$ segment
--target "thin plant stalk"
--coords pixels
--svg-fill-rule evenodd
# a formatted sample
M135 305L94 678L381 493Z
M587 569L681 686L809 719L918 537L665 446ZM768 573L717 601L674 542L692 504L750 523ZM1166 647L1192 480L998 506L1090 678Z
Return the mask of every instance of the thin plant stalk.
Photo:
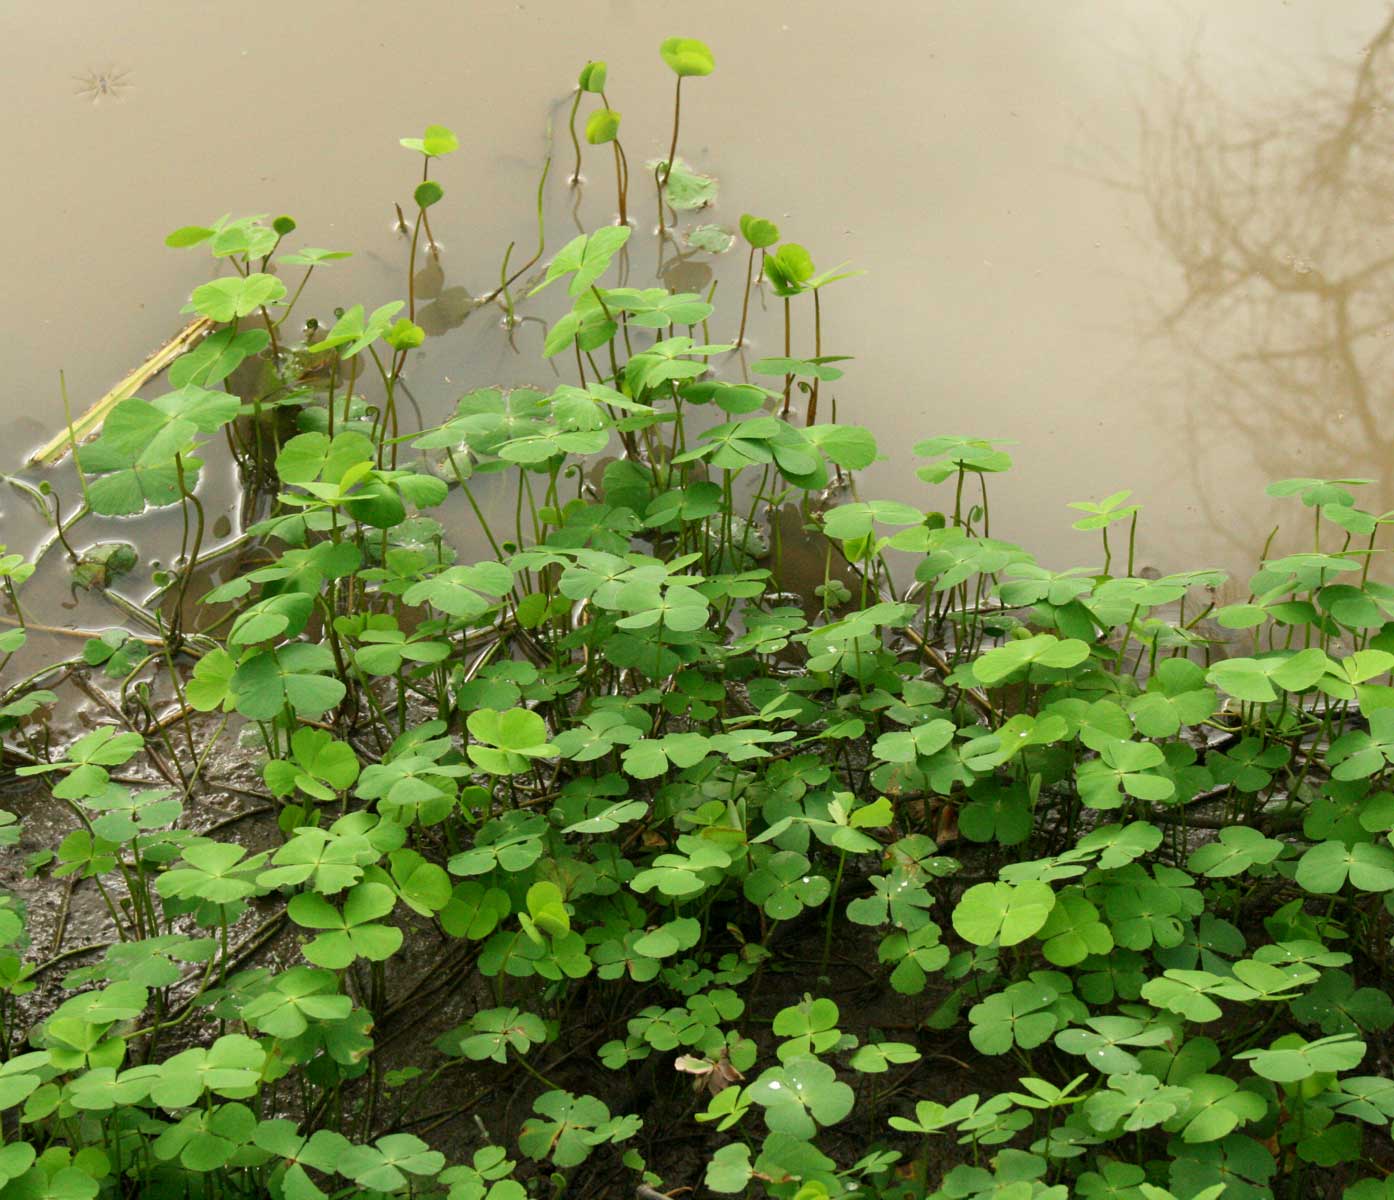
M171 619L171 639L176 646L181 639L182 613L188 584L198 560L205 529L205 514L202 504L187 485L182 455L176 454L174 459L181 495L187 504L192 504L196 515L196 524L192 544L188 551L185 561ZM187 545L187 506L185 512L185 536Z
M783 298L784 312L784 354L786 358L791 356L791 314L790 297L786 296ZM781 417L787 417L789 413L791 404L792 388L794 376L791 372L785 376L783 403L781 411Z
M569 131L575 154L575 166L568 182L571 187L577 187L581 180L582 154L580 144L576 131L576 119L584 90L578 87L575 93L569 116Z
M511 242L505 255L500 286L483 299L485 303L491 303L501 295L505 296L510 317L513 310L507 289L542 257L545 250L544 190L552 159L550 155L545 159L536 194L536 212L538 228L538 245L535 254L512 274L503 278L513 246Z
M617 190L619 221L620 225L628 225L627 208L627 165L617 137L613 142Z
M617 134L613 141L616 168L617 190L617 200L620 225L628 225L627 206L627 193L629 178L628 162ZM606 109L613 109L603 89L600 93L601 101ZM660 211L660 221L662 216Z
M675 158L679 134L682 75L678 75L675 90L674 118L670 145L666 161L662 168L661 178L656 177L658 188L659 216L659 234L663 234L665 230L663 207L663 189L668 183Z
M825 921L824 941L821 960L820 977L826 976L830 959L834 920L837 909L837 901L845 864L846 851L839 848L839 857L831 894L828 903L827 917Z
M736 344L738 348L744 346L749 307L750 296L753 284L754 276L753 266L756 249L752 244L749 251L741 318Z
M426 210L423 207L420 211L421 220L424 225L428 241L428 247L433 257L439 258L439 247L433 235ZM428 182L430 157L424 159L422 182Z

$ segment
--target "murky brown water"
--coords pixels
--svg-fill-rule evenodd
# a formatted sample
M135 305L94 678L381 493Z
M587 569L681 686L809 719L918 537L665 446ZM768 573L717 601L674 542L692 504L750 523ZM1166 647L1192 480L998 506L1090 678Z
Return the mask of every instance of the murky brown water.
M59 367L81 411L183 324L177 310L211 268L205 254L162 247L168 230L230 212L293 213L304 243L356 250L353 261L316 274L307 311L360 301L372 306L403 295L406 247L393 229L392 201L409 199L418 164L396 141L437 120L459 131L463 148L437 172L448 193L432 220L445 251L426 322L433 333L409 380L429 419L444 413L464 388L490 382L548 384L539 325L524 324L510 342L493 312L463 317L462 297L492 288L506 243L532 250L532 197L552 117L558 157L547 198L549 252L572 233L563 104L586 57L605 58L632 163L666 150L672 86L656 45L673 32L707 39L718 71L685 87L682 154L721 179L719 206L699 219L734 223L743 210L771 216L824 267L847 258L868 273L827 293L825 351L856 355L836 389L839 418L871 426L890 459L865 475L863 493L929 500L908 451L915 440L946 432L1015 439L1019 468L996 486L994 528L1058 564L1098 561L1093 535L1071 532L1066 504L1132 486L1145 506L1140 558L1163 569L1218 564L1245 575L1273 519L1261 487L1280 474L1381 477L1368 507L1394 508L1393 421L1384 385L1394 293L1390 286L1391 48L1363 54L1386 18L1383 2L984 0L849 5L828 0L709 0L705 3L422 1L396 16L365 4L342 20L312 6L249 2L228 13L170 0L123 6L76 1L0 10L0 56L9 185L0 195L8 286L0 294L7 337L5 470L62 425ZM735 333L740 252L718 262L716 339ZM25 501L6 488L3 541L24 549L41 533ZM586 211L593 225L612 204L608 159L590 149ZM651 265L652 198L636 181L635 283ZM774 309L756 318L754 354L778 352ZM688 263L670 284L703 284L709 267ZM811 353L811 328L802 328L794 352ZM48 620L80 623L81 608ZM72 497L66 467L53 478Z

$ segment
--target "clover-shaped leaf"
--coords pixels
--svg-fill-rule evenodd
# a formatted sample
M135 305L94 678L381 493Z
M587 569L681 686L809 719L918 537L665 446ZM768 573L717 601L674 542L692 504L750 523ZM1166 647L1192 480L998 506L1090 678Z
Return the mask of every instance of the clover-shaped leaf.
M1001 882L987 882L975 885L963 894L953 912L952 921L955 930L966 940L975 945L987 945L995 941L1004 946L1015 945L1036 934L1045 924L1056 902L1055 894L1048 884L1037 880L1028 880L1015 885Z
M927 922L914 930L893 932L883 939L878 949L878 958L882 963L893 962L897 964L890 977L891 986L900 994L913 995L923 991L929 974L941 969L949 962L950 950L942 944L940 927L932 922Z
M1189 1099L1185 1088L1163 1085L1157 1078L1145 1074L1110 1075L1107 1089L1096 1092L1084 1105L1084 1111L1091 1125L1100 1132L1120 1128L1126 1132L1133 1132L1159 1125L1177 1113Z
M1155 770L1166 761L1161 747L1151 742L1109 741L1103 745L1099 757L1081 763L1076 771L1076 779L1081 799L1088 807L1105 810L1121 807L1125 802L1124 796L1155 802L1168 799L1176 792L1175 784Z
M650 867L636 874L630 884L633 890L642 894L656 888L666 896L686 898L700 894L710 886L713 876L731 865L731 855L715 843L685 834L678 841L679 853L660 854L653 859Z
M241 1011L242 1019L257 1030L278 1038L286 1039L298 1037L314 1022L337 1021L347 1018L352 1010L352 999L338 993L338 980L331 971L298 965L275 976L268 988L246 1004Z
M628 240L632 230L627 226L607 226L588 234L579 235L562 248L549 265L544 280L529 294L535 294L559 278L572 275L568 293L573 297L581 296L605 273L614 257Z
M1207 757L1206 764L1213 774L1216 783L1232 785L1237 791L1247 793L1258 792L1269 786L1273 778L1273 772L1287 763L1291 756L1290 748L1280 743L1264 744L1260 738L1250 736L1242 738L1227 751L1213 751Z
M142 737L135 732L118 732L115 726L101 726L82 737L70 747L65 758L56 762L18 767L16 774L26 776L64 770L69 774L53 788L53 794L62 799L75 799L102 794L110 781L106 767L121 765L130 760L144 744Z
M872 533L876 524L893 525L918 525L925 521L924 511L903 503L886 500L874 500L843 505L829 510L823 515L824 529L828 536L845 541L864 537Z
M1382 708L1369 713L1369 731L1353 730L1343 734L1333 742L1327 752L1327 761L1332 769L1332 777L1338 780L1350 780L1364 778L1375 774L1394 761L1394 709Z
M434 1176L446 1165L444 1154L430 1149L424 1141L412 1135L399 1133L382 1136L372 1146L352 1145L345 1147L333 1168L364 1188L380 1192L392 1192L408 1185L408 1175Z
M284 797L298 790L319 800L332 801L338 793L347 790L358 778L359 764L356 754L348 744L338 741L327 731L301 725L293 734L291 742L292 759L271 759L263 769L263 776L274 796Z
M1326 673L1331 662L1322 650L1312 648L1304 651L1271 654L1252 658L1238 657L1219 661L1210 667L1206 677L1208 682L1241 701L1264 703L1278 700L1279 689L1294 692L1313 687Z
M898 1042L867 1043L859 1048L850 1059L850 1066L857 1071L865 1073L884 1073L894 1066L919 1061L921 1054L912 1044Z
M1074 522L1072 528L1079 530L1089 530L1103 528L1118 521L1128 519L1140 511L1141 505L1129 505L1123 504L1133 493L1126 489L1115 493L1098 502L1084 501L1068 503L1068 507L1084 512L1086 516Z
M781 1066L768 1068L748 1088L750 1099L764 1108L766 1125L773 1131L807 1139L814 1137L820 1125L831 1125L840 1121L851 1111L855 1097L852 1088L838 1080L834 1069L813 1056L805 1055L786 1060Z
M399 144L408 149L413 150L428 158L441 157L459 150L459 141L453 131L443 125L433 124L427 126L422 138L399 138Z
M1131 1050L1159 1046L1171 1040L1174 1034L1169 1026L1124 1016L1102 1016L1088 1019L1084 1025L1065 1028L1055 1035L1054 1044L1065 1053L1084 1057L1095 1070L1107 1075L1123 1075L1140 1070L1141 1062Z
M983 1054L995 1055L1005 1053L1015 1044L1024 1049L1031 1049L1044 1043L1057 1028L1059 1021L1055 1013L1048 1010L1059 995L1055 989L1034 981L1022 981L988 997L969 1010L970 1042Z
M1383 892L1394 890L1394 851L1388 846L1365 842L1349 843L1331 838L1309 848L1298 862L1295 878L1298 884L1310 893L1329 895L1340 891L1348 881L1358 891Z
M510 873L525 870L541 856L547 826L543 818L535 814L512 812L501 818L488 822L476 837L473 847L451 857L447 864L449 871L457 875L480 875L497 868Z
M854 923L877 926L889 923L901 929L912 930L926 923L932 900L926 889L909 874L897 871L887 876L873 875L869 880L874 889L874 895L853 900L847 907L847 917Z
M438 1039L437 1046L448 1054L460 1055L476 1061L488 1059L505 1064L510 1047L519 1055L526 1055L533 1045L545 1041L546 1033L542 1020L534 1014L511 1007L483 1010L475 1014L467 1024Z
M266 851L247 858L247 850L239 845L217 842L210 839L200 839L185 846L180 860L183 865L174 867L161 874L155 884L160 895L169 899L183 899L193 897L216 904L232 904L264 891L257 874L269 855Z
M443 929L452 937L466 937L476 941L488 936L511 911L511 903L506 893L497 888L487 888L478 882L466 882L455 886L448 902L438 915Z
M1088 658L1089 644L1077 639L1058 639L1049 634L1039 634L1028 638L1011 641L987 651L974 662L972 668L974 677L982 684L992 686L1002 682L1017 671L1034 666L1062 669L1067 669L1078 665Z
M831 886L825 876L810 873L811 865L806 857L794 851L777 851L745 879L743 890L747 899L763 908L766 914L775 920L790 920L799 915L807 907L815 907L827 900Z
M1101 919L1098 909L1077 888L1066 888L1057 895L1055 905L1037 935L1042 941L1042 954L1049 962L1062 967L1076 965L1092 954L1106 954L1112 950L1114 943L1111 931Z
M362 882L348 891L341 911L315 893L301 893L291 899L288 906L289 915L296 924L307 928L325 931L304 946L303 953L313 964L336 970L346 968L359 957L374 961L382 961L392 956L401 946L403 935L400 928L378 922L395 908L397 897L391 888L382 883Z
M150 1097L165 1108L181 1108L193 1105L206 1091L229 1098L247 1098L255 1094L261 1082L266 1053L256 1041L241 1034L226 1034L216 1039L209 1047L191 1047L172 1056L160 1064L160 1075L150 1088Z
M331 895L357 883L365 867L378 859L378 849L364 836L353 833L337 833L331 829L320 829L313 826L300 826L271 858L274 865L257 876L255 881L269 889L307 882L322 895Z
M541 1094L534 1103L534 1112L540 1116L527 1119L519 1136L519 1147L534 1160L550 1159L555 1165L563 1168L576 1166L588 1158L593 1148L607 1141L618 1141L633 1135L643 1123L636 1117L612 1118L607 1106L595 1097L587 1095L578 1097L559 1089Z
M346 694L345 684L328 673L336 668L332 652L326 645L299 642L254 654L239 665L225 684L227 698L231 698L238 712L254 720L270 720L288 704L301 716L316 717L338 704Z
M152 789L135 792L116 784L110 784L98 794L83 799L83 807L100 815L91 820L92 832L98 837L111 842L124 842L136 837L143 831L156 829L170 824L182 814L184 805L166 789Z
M492 775L516 775L532 769L532 759L553 757L558 754L558 748L548 740L546 725L541 715L529 709L515 708L501 712L486 708L473 711L466 720L471 735L482 745L471 744L468 748L470 759Z
M244 276L223 277L195 288L191 297L190 310L219 323L227 323L250 314L286 296L286 285L274 276L255 272Z
M1214 690L1205 685L1205 673L1201 667L1185 658L1173 657L1161 661L1147 683L1146 691L1130 703L1129 711L1140 733L1147 737L1173 737L1183 726L1199 724L1213 714L1218 704Z
M1347 1032L1307 1042L1294 1035L1281 1038L1270 1047L1243 1051L1233 1057L1250 1062L1255 1073L1280 1084L1298 1082L1319 1073L1333 1073L1351 1069L1360 1063L1366 1052L1366 1044Z
M781 1059L822 1053L838 1043L842 1033L837 1027L839 1016L838 1006L832 1000L806 995L800 1003L782 1009L774 1018L773 1033L784 1039L779 1050Z
M1205 844L1192 853L1187 863L1188 870L1214 878L1225 878L1240 874L1256 866L1263 866L1274 861L1282 851L1282 842L1263 835L1259 830L1243 826L1231 826L1220 830L1216 841Z
M1357 987L1349 973L1338 970L1323 971L1318 983L1304 995L1291 1001L1292 1014L1301 1021L1317 1024L1325 1034L1354 1033L1360 1030L1383 1031L1394 1025L1394 1003L1386 991L1376 987Z

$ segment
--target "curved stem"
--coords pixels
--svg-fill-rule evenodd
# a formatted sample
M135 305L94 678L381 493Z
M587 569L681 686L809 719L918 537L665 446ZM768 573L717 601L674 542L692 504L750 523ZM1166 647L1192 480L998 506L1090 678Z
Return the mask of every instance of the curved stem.
M433 257L439 258L439 248L435 240L429 224L429 218L425 208L421 208L421 216L427 236L429 249ZM427 158L423 165L422 183L427 182L429 175L430 158Z
M415 263L420 230L425 213L425 209L419 209L417 219L413 229L409 255L409 280L408 299L409 317L414 323L415 317Z
M791 328L790 297L786 295L783 299L784 309L784 355L787 359L791 354ZM783 403L780 416L787 418L791 407L792 386L794 377L792 373L785 376Z
M569 117L569 130L575 153L575 167L569 182L572 187L579 185L582 159L580 144L576 133L575 122L583 92L579 87L575 94Z
M668 183L675 158L679 132L681 97L681 87L683 76L679 75L676 84L673 128L667 160L661 169L661 179L656 169L655 176L657 185L659 208L659 231L660 235L665 231L663 207L663 189Z
M740 324L736 344L738 348L744 345L750 297L754 276L753 266L756 249L752 244L749 251L744 294Z
M629 169L627 157L617 136L615 142L615 147L622 170L622 177L620 201L621 224L628 224L627 211L627 196L629 177Z
M627 225L626 202L622 162L617 138L613 143L617 189L617 197L620 225Z
M193 505L196 517L196 524L192 546L186 558L171 620L172 643L177 646L180 640L183 606L189 580L197 563L205 529L205 514L202 504L187 485L182 456L176 453L175 460L180 490L185 500Z
M670 146L662 178L662 184L666 185L669 179L676 153L679 131L681 96L681 87L683 76L679 75L677 79L675 94L674 119Z
M526 263L501 282L500 286L483 299L483 303L490 303L506 292L507 288L540 259L545 249L545 222L543 202L545 185L551 165L550 154L544 164L537 191L536 206L539 239L536 253Z
M282 315L275 323L275 327L279 327L289 316L299 299L314 269L312 264L306 271L296 290L293 294Z

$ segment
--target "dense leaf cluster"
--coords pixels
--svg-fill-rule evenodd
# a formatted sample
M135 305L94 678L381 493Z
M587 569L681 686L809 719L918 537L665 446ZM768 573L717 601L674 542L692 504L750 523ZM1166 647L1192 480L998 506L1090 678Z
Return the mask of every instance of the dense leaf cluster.
M540 287L565 281L571 302L545 346L579 373L553 390L481 388L435 428L401 434L395 392L421 331L400 303L350 308L302 347L279 346L288 289L265 268L293 222L244 219L179 230L170 244L208 246L238 270L194 290L190 307L219 328L176 364L166 396L122 401L78 459L90 511L112 517L180 504L203 526L196 490L206 440L218 435L275 476L270 512L248 530L261 553L203 597L200 630L156 619L157 638L97 638L68 670L97 671L141 699L165 679L181 715L143 731L104 722L60 749L37 737L45 672L0 694L5 745L74 817L73 831L31 861L55 880L90 881L108 908L113 940L67 974L55 1004L32 1007L45 973L18 899L0 895L0 1197L414 1195L511 1200L574 1180L585 1163L649 1186L780 1196L1254 1198L1341 1186L1355 1200L1383 1196L1394 1089L1380 1039L1394 1023L1384 979L1394 881L1394 589L1370 577L1384 516L1358 509L1350 481L1290 480L1274 486L1312 511L1312 549L1262 562L1243 602L1215 607L1219 573L1135 574L1129 493L1078 503L1078 528L1103 532L1104 567L1055 572L988 530L987 478L1012 464L997 443L946 435L916 445L933 507L857 496L850 477L878 457L865 428L814 420L818 386L840 377L826 355L755 363L784 390L722 380L702 296L602 285L631 232L626 224L579 236L553 257ZM192 830L209 751L236 729L257 745L277 836L262 850ZM413 942L453 980L472 979L495 998L389 1071L378 1027L421 1004ZM522 1071L531 1114L453 1165L416 1126L431 1098L455 1094L460 1113ZM623 1111L602 1081L644 1073L697 1137L698 1173L675 1178L648 1111ZM740 229L778 296L814 295L834 279L766 221L746 217ZM796 505L826 568L801 604L785 590L774 510ZM906 1015L895 1038L832 997L853 970ZM505 474L518 500L513 528L489 528L471 486ZM459 495L495 554L464 562L443 516ZM712 71L706 46L671 38L662 53L680 80ZM219 386L258 354L273 380L248 399ZM428 162L457 148L453 133L438 126L404 143ZM350 385L365 355L385 391L372 407ZM674 203L695 185L670 154L660 177ZM13 599L32 568L9 554L0 575ZM306 248L278 260L314 271L340 255ZM197 535L168 591L182 599L199 554ZM587 140L613 141L620 119L606 103ZM1115 572L1108 529L1129 525L1127 565ZM604 96L605 64L589 64L578 90ZM284 926L289 966L257 953ZM21 824L2 813L0 845L18 846ZM417 188L418 224L442 192ZM610 1099L556 1081L589 1077Z

